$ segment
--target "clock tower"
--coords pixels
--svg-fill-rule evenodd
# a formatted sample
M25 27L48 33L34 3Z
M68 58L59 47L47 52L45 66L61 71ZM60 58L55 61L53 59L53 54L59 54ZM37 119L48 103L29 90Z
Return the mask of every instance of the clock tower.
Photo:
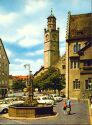
M56 19L54 15L53 16L52 11L51 9L51 14L47 19L47 29L44 29L44 68L47 68L55 64L59 59L59 29L60 28L56 29Z

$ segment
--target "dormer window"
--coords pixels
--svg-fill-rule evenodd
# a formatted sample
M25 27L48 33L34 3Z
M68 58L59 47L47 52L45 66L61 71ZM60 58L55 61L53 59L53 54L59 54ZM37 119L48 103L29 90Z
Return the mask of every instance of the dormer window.
M74 51L75 53L79 51L81 48L81 44L76 43L75 45L74 43Z

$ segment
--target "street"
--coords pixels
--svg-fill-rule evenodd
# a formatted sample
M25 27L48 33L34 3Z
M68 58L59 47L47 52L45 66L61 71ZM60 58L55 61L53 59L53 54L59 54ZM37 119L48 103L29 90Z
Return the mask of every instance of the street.
M71 115L67 115L63 113L63 102L64 101L60 102L54 107L54 111L58 113L56 116L50 117L50 116L45 118L44 116L44 118L28 119L17 120L13 119L15 120L12 119L12 120L5 118L3 118L1 114L0 119L0 124L89 124L89 115L88 108L87 104L86 104L82 102L78 103L77 101L72 101L72 108Z

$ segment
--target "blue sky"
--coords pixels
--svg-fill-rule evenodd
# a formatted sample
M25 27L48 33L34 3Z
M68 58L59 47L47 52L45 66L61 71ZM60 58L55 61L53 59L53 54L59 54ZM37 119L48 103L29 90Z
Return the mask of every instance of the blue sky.
M47 24L47 18L50 14L51 7L52 9L53 7L53 12L55 16L57 19L57 27L61 28L60 29L60 36L59 34L60 42L60 54L63 55L65 51L65 37L66 29L67 15L68 11L71 11L71 14L90 13L91 11L91 0L0 0L0 37L3 41L3 43L7 52L10 62L10 74L15 75L24 75L28 74L28 73L27 69L24 68L24 64L30 64L32 72L35 73L41 66L44 62L43 63L44 54L43 56L44 44L44 28L46 28Z

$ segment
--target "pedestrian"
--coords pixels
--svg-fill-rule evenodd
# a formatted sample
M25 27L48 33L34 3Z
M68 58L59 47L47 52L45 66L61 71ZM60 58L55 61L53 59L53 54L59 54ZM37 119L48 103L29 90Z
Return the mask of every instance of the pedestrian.
M71 110L71 101L68 97L67 103L67 107L70 108L70 112Z
M64 107L63 105L64 114L66 114L66 110L67 106L66 101L64 101Z

